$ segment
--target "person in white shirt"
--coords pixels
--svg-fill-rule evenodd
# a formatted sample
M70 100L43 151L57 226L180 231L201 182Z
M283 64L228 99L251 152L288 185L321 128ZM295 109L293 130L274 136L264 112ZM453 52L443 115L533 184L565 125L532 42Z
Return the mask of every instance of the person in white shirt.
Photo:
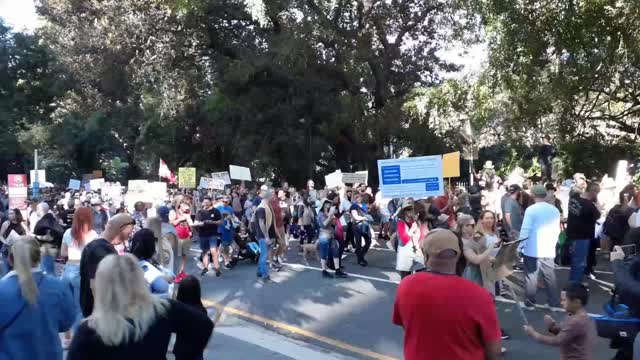
M552 308L559 308L560 304L556 278L554 260L556 253L556 246L560 233L560 213L556 207L546 202L547 191L543 185L534 185L531 191L536 203L526 209L520 234L519 239L523 240L520 244L518 249L523 255L525 274L525 289L526 299L522 306L529 310L535 309L538 278L540 271L547 292L549 304Z

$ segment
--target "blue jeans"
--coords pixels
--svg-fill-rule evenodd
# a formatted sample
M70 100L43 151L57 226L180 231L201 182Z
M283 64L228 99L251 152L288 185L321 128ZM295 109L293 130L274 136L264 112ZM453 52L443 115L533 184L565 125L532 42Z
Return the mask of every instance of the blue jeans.
M76 306L77 314L72 328L74 332L82 319L82 316L80 306L80 269L79 264L71 264L69 263L65 265L63 272L62 279L68 284L71 289L74 302Z
M332 254L337 257L339 246L337 240L333 239L329 239L321 237L319 240L319 246L320 258L324 260L329 260Z
M586 265L587 265L587 256L588 256L591 243L590 239L580 239L578 240L573 240L572 247L573 253L572 251L571 267L569 280L572 282L582 282Z
M258 277L265 278L269 276L269 269L267 265L268 252L269 252L267 243L267 239L259 239L260 253L258 264Z
M364 258L368 251L371 245L371 238L369 230L369 226L366 222L354 225L355 230L354 232L355 238L355 242L356 254L359 262L365 260ZM362 242L364 240L365 244L363 246Z
M51 255L42 255L41 258L41 270L46 273L52 276L55 276L55 257Z

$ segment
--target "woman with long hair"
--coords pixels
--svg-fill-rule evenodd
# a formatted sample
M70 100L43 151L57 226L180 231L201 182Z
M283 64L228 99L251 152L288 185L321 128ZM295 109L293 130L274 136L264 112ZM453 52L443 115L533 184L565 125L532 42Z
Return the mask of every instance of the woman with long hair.
M402 279L410 275L415 263L417 263L424 267L425 261L420 245L420 239L422 236L420 223L418 222L417 215L415 211L414 204L408 203L402 206L398 213L397 227L398 245L396 264L396 269L400 274Z
M74 337L67 356L68 360L90 359L94 360L109 359L132 359L136 358L165 359L171 334L176 333L180 342L176 344L173 351L176 359L197 359L206 346L213 329L213 322L203 313L179 302L152 296L146 283L143 272L139 266L136 258L132 254L118 255L110 255L103 259L98 266L94 287L95 302L92 314L81 323Z
M25 223L21 211L16 208L10 210L8 213L8 220L4 222L0 228L0 252L3 264L2 274L9 272L8 257L10 244L6 241L12 231L21 236L28 234L28 229Z
M371 245L370 227L369 223L371 218L366 209L366 204L363 203L363 195L357 192L354 196L355 201L350 210L351 216L353 220L354 231L357 260L359 265L366 267L368 264L365 257ZM363 239L365 243L363 247L362 243Z
M86 207L81 207L76 210L74 214L71 228L66 230L63 236L61 251L61 256L67 258L62 277L65 281L69 283L73 296L75 305L74 308L76 312L76 321L74 324L74 329L82 318L80 307L80 264L82 252L86 244L96 239L98 235L93 229L93 215L91 209ZM67 348L71 339L71 333L70 331L65 334L65 340L64 347Z
M152 294L162 297L169 298L173 292L173 288L172 284L175 278L169 270L164 268L155 260L156 248L158 240L152 230L145 228L135 233L131 241L131 253L136 257L141 268L143 270L145 279Z
M318 215L318 222L320 229L318 244L320 252L320 259L322 270L322 276L326 278L333 278L334 276L328 272L332 260L335 273L335 277L343 278L347 276L340 268L340 259L339 244L335 237L335 229L338 218L337 201L335 204L334 201L339 199L335 195L330 198L320 200L321 206Z
M493 295L495 291L494 286L494 280L492 275L490 259L495 246L487 247L484 236L480 233L476 233L476 223L471 215L461 214L458 219L458 232L462 239L463 243L463 254L467 261L467 265L463 274L464 277L471 281L475 282L486 289Z
M189 306L201 313L208 315L208 313L201 300L201 288L199 280L194 275L188 275L180 282L177 293L176 299L177 301ZM185 341L177 337L176 342L177 350L174 346L174 351L179 353L182 352L181 346L184 346ZM202 353L197 359L200 360L204 358Z
M14 270L5 275L0 281L0 359L62 360L63 352L58 334L67 330L71 327L76 316L76 309L70 289L64 282L42 272L39 267L41 251L39 243L32 237L23 236L11 246L9 260Z

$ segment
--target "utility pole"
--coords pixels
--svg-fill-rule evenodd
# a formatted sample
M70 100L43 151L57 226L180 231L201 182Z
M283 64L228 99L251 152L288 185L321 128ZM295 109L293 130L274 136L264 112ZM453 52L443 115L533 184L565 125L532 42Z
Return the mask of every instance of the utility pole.
M34 199L38 199L39 195L39 186L38 155L38 149L34 150L34 179L32 187L32 196Z

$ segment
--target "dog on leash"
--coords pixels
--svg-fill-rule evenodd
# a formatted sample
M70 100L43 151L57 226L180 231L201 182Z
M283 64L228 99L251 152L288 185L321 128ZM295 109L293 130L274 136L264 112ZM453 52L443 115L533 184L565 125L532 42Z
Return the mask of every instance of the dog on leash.
M303 244L302 247L303 257L308 263L308 260L314 259L319 261L320 260L318 248L318 242L311 244Z

